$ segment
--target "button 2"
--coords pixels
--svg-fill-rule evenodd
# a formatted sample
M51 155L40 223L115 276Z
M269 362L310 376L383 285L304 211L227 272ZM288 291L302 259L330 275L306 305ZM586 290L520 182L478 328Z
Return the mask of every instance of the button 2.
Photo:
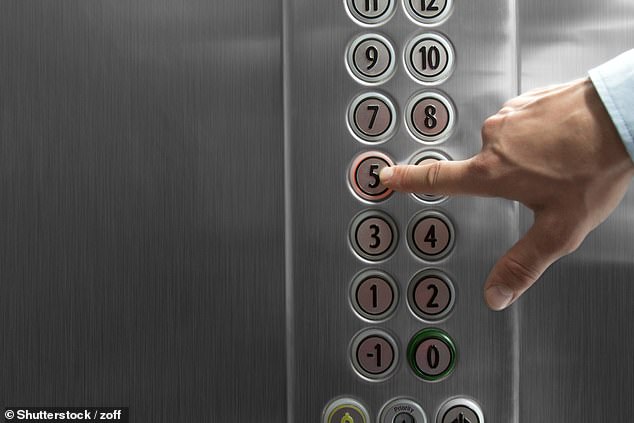
M425 25L436 25L442 23L449 17L453 9L453 0L403 0L405 8L411 18L416 22Z
M352 17L353 17L361 23L369 25L378 25L388 20L394 14L395 4L396 0L347 0L346 2L348 10Z
M455 59L454 49L449 41L443 36L437 33L430 32L419 35L408 43L405 52L405 60L409 73L416 81L430 85L438 84L449 78L453 71Z
M425 143L438 143L447 139L452 133L455 125L456 117L455 108L450 100L444 95L436 91L425 91L417 94L410 100L406 109L406 114L407 126L411 134L417 139Z
M384 141L392 135L396 126L396 112L392 102L384 95L377 93L367 93L357 97L351 104L348 110L348 116L349 126L356 137L361 140L373 143Z
M387 379L394 371L398 362L398 353L397 344L393 337L384 331L371 329L363 331L355 336L351 345L351 354L353 366L358 373L365 378L372 381L378 381Z
M412 339L408 345L407 354L409 363L415 374L424 380L431 382L438 381L447 377L452 372L455 367L457 352L454 343L447 333L439 329L431 328L427 328L417 333Z
M409 285L408 292L408 300L411 310L419 317L424 320L431 321L438 321L447 315L451 310L455 301L455 293L453 285L448 277L441 271L434 269L426 269L416 274L412 279Z
M366 407L356 400L349 398L340 398L330 402L326 407L323 413L322 423L370 423L369 416Z
M375 202L383 200L389 197L393 192L380 183L379 173L384 167L394 166L394 161L387 155L377 151L363 152L354 159L349 172L349 182L354 192L362 199Z
M384 82L391 77L395 69L395 53L391 43L384 37L377 34L366 34L355 39L348 48L347 61L348 67L354 77L370 85Z
M411 251L422 259L429 261L437 261L448 255L452 250L454 243L454 228L449 218L440 212L426 210L416 214L412 219L408 227L408 241Z
M391 276L381 270L370 269L359 273L353 280L350 292L351 303L355 311L361 316L369 320L376 321L384 320L392 314L397 306L399 294L397 284Z
M393 253L397 245L398 236L396 226L393 219L385 213L375 210L368 210L358 214L353 220L350 226L349 235L350 242L355 252L362 258L372 261L379 261L385 259Z

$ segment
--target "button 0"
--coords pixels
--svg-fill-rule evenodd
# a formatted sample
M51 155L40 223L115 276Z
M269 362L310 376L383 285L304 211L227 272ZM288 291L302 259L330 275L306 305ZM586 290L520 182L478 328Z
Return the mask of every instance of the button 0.
M453 6L453 0L404 0L405 8L410 16L417 22L426 25L431 25L438 24L446 20L452 12Z
M347 58L348 66L353 75L362 81L371 84L377 84L386 81L393 73L395 69L395 52L390 42L383 36L376 34L367 34L359 37L352 42L348 49L348 53Z
M427 269L416 274L411 281L408 290L408 299L411 310L418 316L425 320L439 320L446 316L451 310L455 301L455 294L453 286L448 277L443 273L435 269Z
M357 335L353 340L351 349L353 366L359 374L370 380L384 380L389 377L396 367L398 359L398 351L395 340L388 333L378 330L365 330Z
M423 409L413 400L406 398L397 398L384 405L380 413L379 423L426 423L427 419Z
M440 142L446 139L452 134L455 123L455 109L451 101L444 95L435 91L430 91L417 94L410 100L406 109L407 126L413 136L421 141L429 143L435 143Z
M408 229L408 242L413 253L422 259L430 261L436 261L441 259L451 252L454 244L454 230L453 225L447 216L437 211L422 211L415 215L410 222Z
M431 382L440 380L448 376L454 369L457 355L455 345L449 336L443 330L432 328L427 328L417 333L409 343L407 352L408 356L408 361L414 373L423 379Z
M382 23L389 19L394 12L396 0L347 0L348 10L353 17L362 23L370 25L374 25Z
M432 164L438 161L447 161L450 159L443 154L435 151L422 151L417 154L411 159L409 163L413 165L427 165ZM447 196L429 194L421 193L414 193L413 196L417 199L423 202L430 204L437 204L447 199Z
M398 291L397 284L391 276L382 271L373 269L364 271L357 275L353 280L351 287L351 302L356 312L364 318L375 321L385 319L396 309L398 301Z
M382 212L374 210L368 210L357 215L353 220L350 227L349 236L351 244L355 252L364 259L375 261L383 260L393 253L397 245L397 229L393 219L386 214Z
M351 103L348 113L348 118L350 127L355 135L362 140L372 142L377 142L384 141L392 135L396 126L396 111L391 101L385 96L378 93L368 93L358 97Z
M325 423L370 423L369 415L365 407L356 400L348 398L340 398L331 402L324 411L322 422Z
M454 398L444 403L439 410L436 420L437 423L485 423L483 413L479 405L473 400L465 398Z
M435 33L425 33L415 38L408 43L405 52L405 59L409 73L414 79L425 84L438 84L449 78L453 70L455 60L453 47L449 41L442 35Z
M360 198L370 201L380 201L389 197L394 192L387 188L381 184L379 176L381 170L386 167L393 166L395 162L388 156L380 152L374 151L362 153L355 158L350 168L349 177L350 184L353 190Z

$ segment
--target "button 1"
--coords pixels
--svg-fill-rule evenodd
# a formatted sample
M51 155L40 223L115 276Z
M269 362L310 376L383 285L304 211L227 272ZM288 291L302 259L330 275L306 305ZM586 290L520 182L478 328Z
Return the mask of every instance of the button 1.
M414 373L423 379L431 382L443 379L449 375L454 369L457 355L455 345L449 336L443 330L432 328L428 328L419 332L413 337L408 346L407 354L409 363Z
M393 337L383 331L370 329L361 332L353 339L351 348L352 362L354 368L359 374L369 380L377 381L386 379L392 374L396 367L398 360L398 352L397 345Z
M444 403L439 410L436 420L437 423L485 423L483 413L479 405L473 400L465 398L454 398Z
M359 213L353 220L350 227L349 235L351 244L355 252L363 258L372 261L379 261L385 259L393 253L397 245L397 232L396 225L391 217L382 212L374 210L369 210Z
M371 25L378 25L388 20L394 14L395 4L396 0L347 0L347 6L350 13L355 19L364 24Z
M369 416L366 408L358 401L348 398L340 398L331 402L324 410L322 422L325 423L370 423Z
M359 315L369 320L376 321L382 320L390 316L397 307L398 299L398 288L396 283L392 277L383 271L371 269L360 272L353 280L350 294L352 306Z
M450 100L444 95L438 92L432 91L428 91L417 94L410 100L406 109L407 126L411 134L417 139L426 143L438 143L447 139L452 134L455 124L456 117L455 108Z
M440 212L427 210L417 213L410 222L408 229L408 242L413 253L422 259L429 261L436 261L442 259L451 252L454 244L454 229L450 219Z
M363 152L354 159L349 172L349 182L354 192L362 199L375 202L383 200L389 197L393 192L380 183L379 173L384 167L394 166L394 161L387 155L377 151Z
M408 43L405 52L405 59L409 73L417 81L429 85L441 83L449 77L453 71L455 56L453 48L450 42L442 35L435 33L426 33L416 37Z
M436 25L445 21L450 15L453 9L453 0L404 0L404 5L406 10L411 18L418 23L425 25Z
M412 279L409 285L408 292L408 299L411 310L419 317L424 320L432 321L436 321L445 317L451 310L455 301L455 292L452 284L447 276L438 270L434 269L427 269L416 274Z
M376 93L368 93L357 97L351 104L349 108L348 115L349 124L353 132L359 139L370 142L377 142L384 141L392 135L396 126L396 112L392 103L386 96Z
M432 164L438 161L447 161L450 159L443 154L435 151L423 151L418 153L411 159L409 163L413 165L425 165ZM437 204L447 199L447 196L419 193L413 193L412 195L417 199L425 203L430 204Z
M376 84L384 82L391 77L395 69L395 52L390 42L383 36L376 34L367 34L359 37L352 42L348 49L347 61L349 69L355 77L369 84Z
M384 405L380 413L379 423L426 423L427 419L423 409L413 400L405 398L397 398Z

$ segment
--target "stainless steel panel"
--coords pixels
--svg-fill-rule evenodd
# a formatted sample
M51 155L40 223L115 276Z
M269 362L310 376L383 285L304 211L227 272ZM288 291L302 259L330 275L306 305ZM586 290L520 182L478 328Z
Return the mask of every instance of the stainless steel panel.
M520 300L521 314L521 421L562 421L571 422L628 421L634 414L634 327L631 322L634 304L634 186L620 205L609 219L589 236L578 252L560 261ZM523 90L585 76L589 69L634 46L634 4L628 0L610 0L599 3L587 0L550 1L537 0L519 3L520 8L521 81ZM532 220L530 212L522 210L522 226L526 229Z
M282 2L100 0L4 1L0 5L0 409L16 404L50 406L129 405L133 422L243 421L282 422L285 418L283 130L282 119Z
M326 404L335 397L348 394L368 405L373 422L381 406L396 396L409 396L418 400L431 420L443 401L454 395L472 396L481 404L488 422L517 422L518 330L515 309L503 314L489 311L482 300L482 285L495 260L517 239L518 221L517 207L511 202L457 197L432 209L444 210L455 221L457 236L455 252L437 265L452 277L458 295L454 313L445 321L437 324L423 324L408 311L405 298L410 278L427 265L408 252L405 239L407 221L424 206L411 196L397 195L374 207L357 200L348 188L346 176L349 164L359 152L375 148L356 141L346 126L346 107L360 93L376 90L393 98L399 114L396 137L376 147L403 163L424 147L408 136L403 116L407 100L423 87L408 77L401 56L406 43L424 30L407 18L400 3L394 17L380 28L364 29L347 16L343 1L323 2L289 0L285 2L287 30L285 34L287 155L287 231L289 359L289 422L317 422ZM456 47L457 66L452 78L438 87L452 98L458 110L458 125L451 139L436 147L458 160L479 152L481 123L517 91L515 14L513 2L489 0L478 2L458 2L449 21L433 30L446 34ZM456 371L445 381L431 384L416 378L403 359L395 375L385 382L372 383L362 380L352 369L347 349L354 335L364 327L385 328L397 338L402 357L408 341L419 329L430 326L441 327L454 336L460 354ZM394 275L401 288L400 304L395 316L385 323L371 324L358 319L348 301L348 287L357 271L376 266ZM346 45L361 33L378 31L393 42L399 58L395 76L379 88L367 88L354 81L345 69ZM355 256L347 241L348 224L359 211L372 208L385 211L395 218L401 237L395 256L380 265L367 265Z

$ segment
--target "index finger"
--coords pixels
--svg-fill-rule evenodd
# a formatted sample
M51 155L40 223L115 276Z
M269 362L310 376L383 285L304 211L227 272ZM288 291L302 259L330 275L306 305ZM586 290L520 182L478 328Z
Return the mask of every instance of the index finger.
M460 161L438 161L431 164L409 165L400 165L383 168L379 175L382 185L397 191L438 195L453 195L460 194L484 196L494 196L495 185L491 181L485 168L477 162L477 155L469 159Z

